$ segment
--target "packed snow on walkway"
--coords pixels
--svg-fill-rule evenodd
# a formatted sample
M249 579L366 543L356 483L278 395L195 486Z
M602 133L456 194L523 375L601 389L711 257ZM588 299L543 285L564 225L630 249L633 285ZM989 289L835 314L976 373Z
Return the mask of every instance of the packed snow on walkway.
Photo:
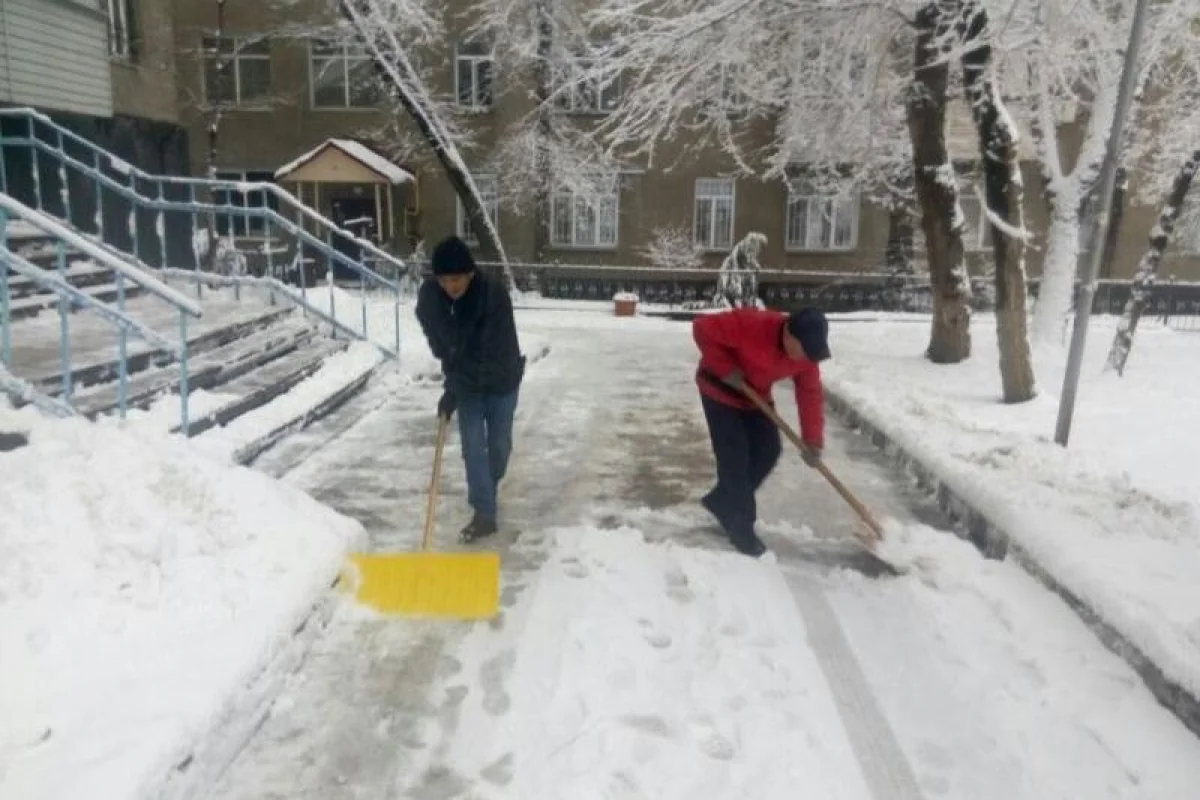
M966 364L935 366L921 357L928 335L928 318L884 317L883 321L864 321L866 314L834 319L831 336L834 359L825 371L826 384L983 510L1048 569L1055 578L1095 608L1177 682L1200 698L1200 481L1194 466L1200 441L1200 333L1169 330L1151 320L1142 323L1124 378L1103 369L1116 319L1098 316L1091 324L1069 447L1063 449L1053 441L1067 347L1051 347L1034 353L1040 395L1029 403L1001 404L994 317L978 314L972 328L973 356Z
M0 456L0 687L0 798L7 800L60 800L67 797L146 798L161 796L164 780L200 746L227 713L236 713L240 696L282 651L334 579L347 551L362 535L360 524L259 473L204 456L195 445L164 434L155 426L89 424L80 420L53 421L5 407L0 429L29 431L30 445Z
M669 798L890 798L950 797L977 800L1042 800L1047 797L1188 800L1200 778L1200 743L1154 701L1129 666L1105 649L1071 611L1012 565L985 561L968 545L940 531L917 527L907 533L932 563L906 577L870 580L850 571L820 576L808 564L770 556L757 562L735 554L647 542L646 532L634 528L604 529L587 524L549 531L551 557L513 614L513 640L481 627L455 653L463 668L441 688L458 714L457 738L437 746L438 757L401 778L400 796L448 785L482 798L640 797ZM833 624L845 627L852 664L826 651L813 600L833 613ZM494 670L498 662L513 667L505 692L481 691L465 677ZM417 738L437 739L432 720ZM861 669L866 676L858 687L846 676Z

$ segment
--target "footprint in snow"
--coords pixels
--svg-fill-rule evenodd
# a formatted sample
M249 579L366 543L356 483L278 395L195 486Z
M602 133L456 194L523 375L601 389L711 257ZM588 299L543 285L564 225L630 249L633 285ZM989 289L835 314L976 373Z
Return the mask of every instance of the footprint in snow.
M564 574L576 578L582 578L587 577L590 573L587 567L580 562L578 558L572 556L568 556L560 560Z
M677 566L666 571L665 578L667 595L678 602L687 603L695 599L695 595L689 585L689 581L682 569Z
M651 621L645 618L640 618L639 623L642 629L643 637L648 644L657 649L663 649L669 647L672 643L672 638L667 634L656 628Z
M699 750L707 756L716 760L728 761L732 759L735 754L735 748L732 742L714 728L710 723L698 722L692 724L692 735Z

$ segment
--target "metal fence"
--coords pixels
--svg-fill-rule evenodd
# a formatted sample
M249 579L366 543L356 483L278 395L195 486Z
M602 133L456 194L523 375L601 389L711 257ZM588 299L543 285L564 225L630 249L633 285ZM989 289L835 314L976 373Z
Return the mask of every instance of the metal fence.
M519 290L535 291L548 298L607 301L619 292L636 292L642 302L682 310L710 307L717 288L717 270L710 269L680 270L641 266L510 262ZM758 295L768 307L786 310L812 305L832 314L865 311L927 313L932 312L932 293L928 276L865 272L763 270L758 273ZM1200 283L1169 280L1152 285L1145 318L1157 320L1173 329L1200 331ZM1131 293L1131 281L1101 280L1094 295L1093 314L1121 315ZM994 310L994 288L990 278L972 277L972 307L979 311ZM1028 281L1031 297L1036 298L1040 281L1035 278ZM497 270L500 265L484 261L480 267ZM428 272L428 263L416 265L418 272Z

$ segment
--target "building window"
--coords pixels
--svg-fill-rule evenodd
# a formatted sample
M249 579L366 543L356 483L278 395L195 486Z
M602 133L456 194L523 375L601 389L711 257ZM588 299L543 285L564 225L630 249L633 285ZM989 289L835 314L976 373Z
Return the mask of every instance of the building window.
M269 40L264 38L220 37L205 36L202 43L205 66L205 80L206 96L210 102L238 106L254 104L267 100L271 92L271 68Z
M611 61L598 57L575 56L567 59L559 68L556 84L555 102L560 108L575 113L606 114L616 109L619 101L619 85L615 73L611 73Z
M374 108L380 105L383 97L372 59L365 49L357 45L319 40L310 40L310 73L311 99L313 108Z
M456 71L457 103L459 107L479 110L491 108L493 101L493 74L494 64L490 49L479 43L464 43L459 45L456 56Z
M963 233L964 248L968 251L978 251L989 250L992 246L992 226L988 223L979 197L972 194L965 194L959 197L965 220L965 227Z
M735 196L734 181L730 179L701 178L696 181L694 208L694 243L699 248L707 250L727 250L732 247L734 222L734 200Z
M108 16L109 52L111 56L129 60L133 60L137 58L136 45L136 21L134 13L134 0L102 0Z
M585 193L564 189L556 190L552 198L551 244L558 247L597 248L616 248L618 240L618 191L616 178L594 181L597 185Z
M790 250L852 250L856 245L858 222L858 199L855 195L819 193L801 183L789 184L789 193L787 202L785 247Z
M491 221L494 227L498 227L498 195L496 177L491 175L472 175L481 196L486 214ZM479 239L467 216L465 208L460 198L456 196L457 208L457 235L469 244L477 244Z
M216 216L216 230L220 236L259 237L265 236L266 226L263 215L246 215L236 209L260 209L267 208L278 211L278 199L273 193L257 190L244 192L234 188L213 190L213 202L220 209ZM270 171L226 171L217 171L216 180L244 183L274 183L274 173Z

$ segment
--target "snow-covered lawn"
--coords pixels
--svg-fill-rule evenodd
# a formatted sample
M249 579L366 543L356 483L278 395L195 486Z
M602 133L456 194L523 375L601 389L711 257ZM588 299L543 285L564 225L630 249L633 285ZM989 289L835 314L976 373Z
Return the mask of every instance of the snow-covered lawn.
M973 358L963 365L937 367L922 358L929 322L851 315L832 322L831 345L834 357L824 372L827 384L993 519L1067 587L1091 605L1176 681L1200 697L1200 482L1194 466L1200 440L1200 334L1172 331L1151 323L1142 325L1124 379L1102 369L1116 321L1101 316L1092 322L1069 448L1063 450L1053 441L1066 349L1055 347L1034 352L1040 396L1030 403L1008 406L1001 403L993 318L979 314L973 327Z
M46 800L90 796L113 799L161 796L163 781L188 758L286 644L333 581L347 551L363 533L360 524L263 475L204 455L196 445L145 426L42 420L27 412L3 411L6 426L30 431L30 445L0 457L0 694L0 796L7 800Z

